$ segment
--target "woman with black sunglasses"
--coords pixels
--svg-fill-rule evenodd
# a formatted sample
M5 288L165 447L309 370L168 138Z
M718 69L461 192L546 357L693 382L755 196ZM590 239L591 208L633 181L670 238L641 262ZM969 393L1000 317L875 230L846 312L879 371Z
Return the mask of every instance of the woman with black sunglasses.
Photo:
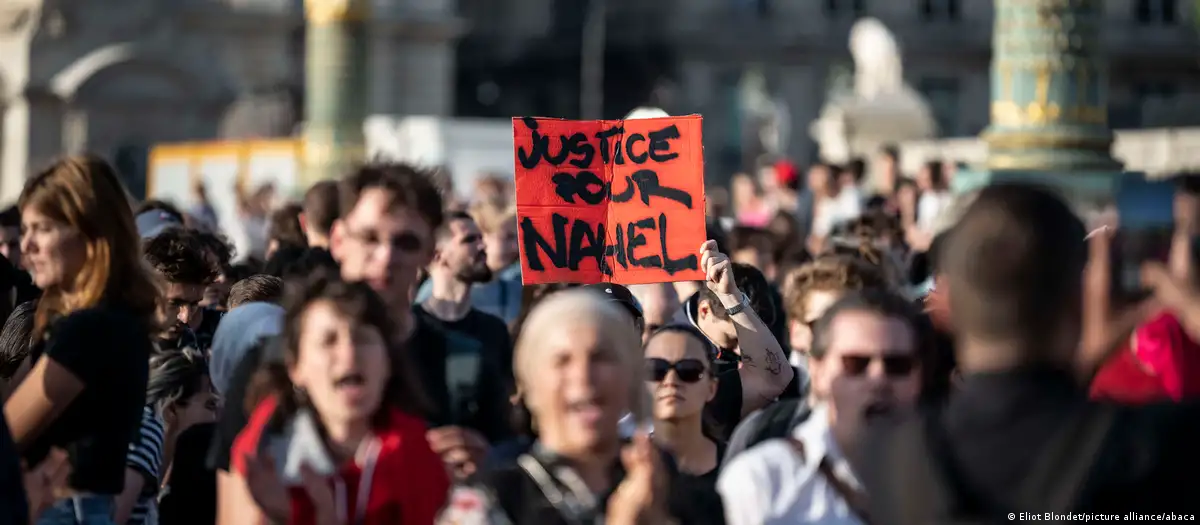
M651 397L654 422L653 441L672 455L680 473L670 491L671 503L705 507L694 514L705 519L704 523L723 523L723 509L715 488L718 472L726 448L705 416L705 405L716 396L718 379L715 373L715 350L704 335L691 325L671 324L660 328L649 337L644 348L645 381Z

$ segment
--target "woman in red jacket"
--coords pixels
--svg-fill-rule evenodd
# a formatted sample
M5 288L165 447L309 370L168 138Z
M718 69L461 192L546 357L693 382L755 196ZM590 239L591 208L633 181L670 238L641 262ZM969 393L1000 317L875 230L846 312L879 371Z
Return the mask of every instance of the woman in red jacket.
M254 408L248 425L238 436L231 451L235 483L221 494L218 523L259 525L266 522L310 525L429 525L446 499L449 480L439 457L432 452L425 438L426 425L419 417L422 397L411 375L412 368L394 342L395 329L380 298L363 283L344 283L336 278L318 277L289 305L283 338L284 364L261 374L272 393Z

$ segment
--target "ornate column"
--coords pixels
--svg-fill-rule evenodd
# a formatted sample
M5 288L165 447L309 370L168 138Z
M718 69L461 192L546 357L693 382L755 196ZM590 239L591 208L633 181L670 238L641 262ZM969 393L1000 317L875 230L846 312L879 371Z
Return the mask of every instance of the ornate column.
M363 160L365 141L362 128L366 113L369 83L367 77L369 65L367 24L370 12L370 0L305 0L306 25L305 122L303 126L304 158L302 173L297 189L302 192L315 181L340 177L348 167Z
M1103 47L1103 0L995 0L991 90L990 125L981 137L990 146L986 164L956 175L955 188L961 191L968 191L994 181L1011 180L1033 180L1062 188L1072 198L1103 198L1110 194L1121 171L1121 164L1110 155L1113 135L1107 124L1108 67Z

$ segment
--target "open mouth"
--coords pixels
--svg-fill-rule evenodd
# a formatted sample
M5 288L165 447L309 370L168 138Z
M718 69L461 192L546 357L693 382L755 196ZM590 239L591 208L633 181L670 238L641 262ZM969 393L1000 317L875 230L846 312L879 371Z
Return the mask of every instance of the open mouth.
M361 389L365 384L365 377L359 373L349 373L335 380L334 385L335 389L340 390Z
M893 412L893 407L890 402L879 400L880 401L875 401L867 405L864 410L864 417L871 418L886 416Z
M568 402L566 409L569 415L579 418L586 423L593 424L600 420L603 413L602 404L600 398L591 398Z

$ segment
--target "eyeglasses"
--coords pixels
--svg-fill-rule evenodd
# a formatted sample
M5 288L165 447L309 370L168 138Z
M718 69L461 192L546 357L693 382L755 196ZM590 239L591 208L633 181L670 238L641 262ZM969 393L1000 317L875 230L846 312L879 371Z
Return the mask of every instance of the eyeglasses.
M707 373L707 365L698 359L687 358L673 363L661 358L647 358L644 363L647 381L662 382L671 370L675 371L677 378L686 383L696 383Z
M842 355L841 360L845 374L852 376L861 376L865 374L872 362L878 360L882 361L884 371L887 376L895 378L906 377L917 367L915 358L908 356L882 356Z

